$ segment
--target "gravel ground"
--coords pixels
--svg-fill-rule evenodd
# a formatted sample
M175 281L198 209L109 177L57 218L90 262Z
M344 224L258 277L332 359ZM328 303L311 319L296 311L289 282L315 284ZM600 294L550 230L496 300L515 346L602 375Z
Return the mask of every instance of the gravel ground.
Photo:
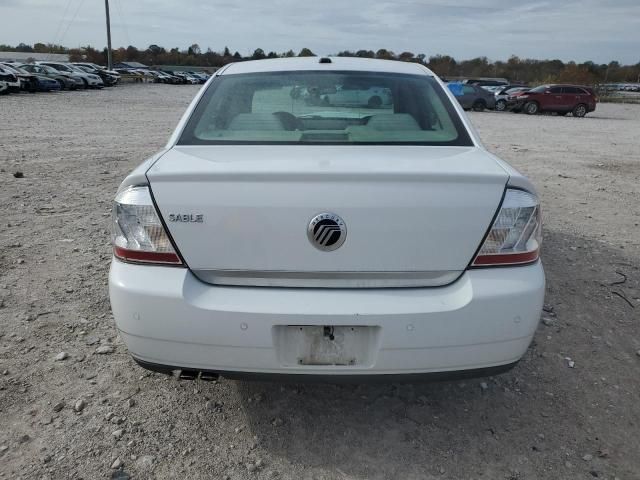
M133 363L116 334L107 296L107 273L110 259L109 214L112 195L127 172L162 146L196 89L188 86L145 85L81 92L0 97L4 120L0 128L0 478L112 478L455 479L640 479L640 335L638 328L640 317L640 106L602 105L585 119L474 112L471 117L488 147L534 179L543 199L546 226L543 256L548 277L547 310L533 344L517 368L499 377L462 382L406 385L284 385L223 380L209 383L179 381L142 370Z

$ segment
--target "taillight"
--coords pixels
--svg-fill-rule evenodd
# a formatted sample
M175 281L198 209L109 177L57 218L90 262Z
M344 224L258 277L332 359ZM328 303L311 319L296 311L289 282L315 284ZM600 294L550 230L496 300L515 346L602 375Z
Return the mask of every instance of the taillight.
M133 186L118 193L114 201L112 212L112 239L114 255L123 261L158 264L182 265L182 263L169 238L157 213L147 186Z
M478 266L519 265L535 262L539 257L541 241L541 216L539 200L534 194L525 191L514 189L507 189L499 212L489 232L472 265Z

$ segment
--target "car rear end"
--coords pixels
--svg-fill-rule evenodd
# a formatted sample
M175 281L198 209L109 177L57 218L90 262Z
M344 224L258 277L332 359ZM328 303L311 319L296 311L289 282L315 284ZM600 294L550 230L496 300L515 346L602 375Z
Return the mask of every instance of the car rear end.
M423 67L374 62L332 59L329 65L309 63L314 60L237 67L209 82L208 89L196 100L166 150L134 171L121 186L114 204L114 253L109 282L111 304L119 331L133 357L145 367L164 371L181 370L185 376L283 376L342 379L424 375L433 377L495 373L507 369L523 356L536 330L544 294L544 274L539 260L540 230L540 202L528 181L482 149L451 94ZM388 108L311 105L289 94L300 89L327 88L347 82L366 88L389 88L393 103Z
M595 91L592 87L581 87L587 94L586 99L586 103L588 112L592 112L596 110L596 107L599 100Z
M11 93L19 93L21 89L21 83L19 78L13 73L7 69L0 66L0 80L2 80L6 87L6 90Z
M54 79L45 76L39 75L36 77L37 83L37 87L38 91L48 92L49 91L57 91L62 89L60 83Z

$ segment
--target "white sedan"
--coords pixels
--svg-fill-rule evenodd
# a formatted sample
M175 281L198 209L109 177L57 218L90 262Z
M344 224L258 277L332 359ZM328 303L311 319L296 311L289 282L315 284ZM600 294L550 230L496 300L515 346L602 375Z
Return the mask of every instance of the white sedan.
M486 151L455 98L431 71L419 64L366 59L313 57L231 63L217 72L196 96L164 149L134 170L119 187L113 206L113 257L109 281L111 303L118 330L134 359L145 368L166 372L179 371L183 378L247 377L346 380L478 376L502 372L516 364L526 351L538 326L546 282L540 260L541 218L539 199L531 183L511 166ZM390 92L387 106L311 105L294 92L337 88L347 83Z

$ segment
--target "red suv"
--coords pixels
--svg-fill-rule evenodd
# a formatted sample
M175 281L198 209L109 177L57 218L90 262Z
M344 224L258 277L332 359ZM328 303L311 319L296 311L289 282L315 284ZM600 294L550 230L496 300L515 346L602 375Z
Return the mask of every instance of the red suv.
M516 104L514 110L521 110L530 115L536 114L542 111L556 112L560 115L565 115L570 112L576 117L584 117L587 113L596 110L597 97L591 88L582 86L572 85L542 85L526 92L520 95L516 98Z

